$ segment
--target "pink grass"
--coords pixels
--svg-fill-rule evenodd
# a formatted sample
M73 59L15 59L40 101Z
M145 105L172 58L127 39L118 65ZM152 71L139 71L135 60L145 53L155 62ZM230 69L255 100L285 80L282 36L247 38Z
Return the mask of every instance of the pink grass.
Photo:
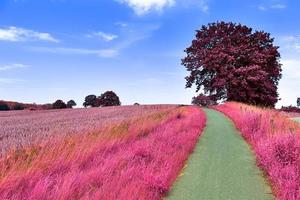
M229 102L214 108L230 117L241 132L243 136L252 147L256 155L258 166L262 168L270 182L277 198L281 200L300 200L300 126L298 123L291 121L288 117L281 114L277 111L269 109L264 109L233 102Z
M113 123L119 122L125 119L135 118L142 115L149 114L174 108L174 105L152 105L148 106L124 106L100 108L78 109L30 111L29 110L19 111L0 112L0 157L9 150L13 148L21 148L29 146L33 144L42 142L51 138L58 136L63 136L91 132Z
M33 147L13 154L0 161L0 199L27 199L31 200L38 199L118 199L122 200L135 199L160 199L166 195L189 155L192 151L205 124L206 119L203 111L195 107L184 107L156 113L133 120L125 120L90 134L70 136L60 142L55 141L40 147Z

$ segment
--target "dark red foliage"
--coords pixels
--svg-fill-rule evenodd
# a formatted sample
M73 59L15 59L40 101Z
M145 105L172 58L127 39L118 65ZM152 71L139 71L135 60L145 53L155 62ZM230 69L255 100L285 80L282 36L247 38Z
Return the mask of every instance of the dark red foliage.
M213 100L212 97L204 95L205 94L201 94L195 97L193 97L192 102L192 104L202 106L210 106L218 104L216 103L217 102Z
M77 105L75 101L73 100L69 100L67 103L67 108L74 108L72 107Z
M282 106L280 110L286 112L295 112L300 113L300 108L292 106L285 106L287 107Z
M24 110L22 109L31 110L45 110L52 109L52 104L43 104L43 105L32 103L23 103L11 101L8 101L0 100L0 104L4 104L8 106L9 108L9 110Z
M118 96L112 91L107 91L104 93L100 95L102 96L98 97L100 106L102 107L113 106L120 106L121 104L121 103Z
M83 104L84 107L99 107L99 106L97 102L98 102L97 97L96 95L89 95L85 97L85 100Z
M67 108L67 106L62 100L58 100L56 101L52 104L52 108L55 109L63 109Z
M9 106L4 102L0 102L0 111L6 111L10 110Z
M25 106L20 103L16 103L13 107L13 110L24 110L25 108Z
M188 54L182 61L182 63L190 73L186 78L186 87L190 87L195 84L198 92L203 87L204 92L214 96L215 100L222 100L235 101L264 106L269 106L273 107L278 100L277 86L281 76L281 65L279 62L280 55L278 51L278 47L273 45L273 38L270 37L270 34L262 31L254 31L250 28L241 24L219 22L208 24L197 31L196 38L192 41L192 45L184 51Z

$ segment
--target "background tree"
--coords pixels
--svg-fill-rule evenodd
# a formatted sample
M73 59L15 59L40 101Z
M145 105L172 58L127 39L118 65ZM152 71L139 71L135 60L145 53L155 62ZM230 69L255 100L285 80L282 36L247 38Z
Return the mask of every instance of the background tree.
M246 103L273 107L278 100L277 86L281 76L281 65L279 62L280 55L278 51L278 47L273 45L273 38L270 37L270 34L262 31L252 31L252 29L242 25L233 23L218 22L216 23L211 23L197 31L196 38L192 41L192 45L185 50L187 56L182 61L182 63L190 74L186 78L186 87L190 87L195 83L197 92L203 87L205 94L209 94L215 100L220 100L237 101Z
M0 102L0 111L6 111L10 110L9 106L4 102Z
M77 105L75 101L73 100L69 100L67 103L67 108L74 108L72 107Z
M112 91L106 91L105 93L101 94L101 96L99 98L99 102L101 107L114 106L120 106L121 104L119 97Z
M201 94L195 97L193 97L192 102L192 104L200 106L206 106L204 107L215 105L217 104L216 101L213 100L212 97L204 95L205 94Z
M24 110L25 108L25 106L19 103L17 103L13 106L13 110Z
M97 104L99 104L97 98L97 96L95 95L89 95L85 97L85 100L83 104L84 107L90 107L88 106L92 107L96 107L100 106Z
M280 110L280 111L289 112L300 113L300 108L290 105L291 106L282 106Z
M67 106L62 100L58 100L56 101L52 104L52 108L55 109L63 109L67 108Z

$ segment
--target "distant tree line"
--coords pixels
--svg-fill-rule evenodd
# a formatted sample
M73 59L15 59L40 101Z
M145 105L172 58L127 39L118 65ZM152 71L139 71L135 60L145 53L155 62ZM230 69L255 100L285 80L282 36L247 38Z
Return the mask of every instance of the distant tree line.
M282 106L280 110L286 112L291 112L300 113L300 108L290 105L291 106Z
M40 110L59 109L67 109L67 108L71 109L78 104L73 100L69 100L66 104L63 100L59 99L54 102L55 103L49 104L40 105L34 104L27 104L15 102L5 101L0 101L0 111L19 110ZM83 105L85 107L99 107L116 106L120 106L121 104L120 100L116 93L112 91L107 91L97 97L96 95L90 95L86 96Z

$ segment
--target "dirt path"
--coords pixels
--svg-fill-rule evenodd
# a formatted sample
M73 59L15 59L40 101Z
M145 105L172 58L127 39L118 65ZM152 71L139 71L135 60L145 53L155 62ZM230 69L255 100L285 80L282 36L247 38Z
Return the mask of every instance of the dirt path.
M230 120L225 116L219 112L211 109L206 109L207 119L207 126L196 147L194 152L189 159L186 167L174 185L169 195L166 199L174 199L183 200L187 199L198 200L263 200L274 199L270 188L262 176L261 172L255 164L255 158L253 154Z

